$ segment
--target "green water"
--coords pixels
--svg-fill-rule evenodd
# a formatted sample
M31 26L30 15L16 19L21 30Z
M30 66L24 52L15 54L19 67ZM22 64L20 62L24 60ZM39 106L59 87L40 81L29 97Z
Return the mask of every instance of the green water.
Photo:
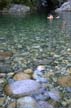
M27 59L27 63L29 59L29 63L30 63L37 60L38 58L38 62L40 60L46 59L50 56L55 55L53 54L60 55L65 52L66 52L71 49L71 13L64 13L60 15L60 19L55 19L52 21L47 20L46 16L44 15L36 15L38 14L33 15L29 15L25 17L7 16L9 15L4 16L0 16L0 50L3 51L11 51L15 53L21 54L24 53L24 59ZM71 62L70 60L69 63Z

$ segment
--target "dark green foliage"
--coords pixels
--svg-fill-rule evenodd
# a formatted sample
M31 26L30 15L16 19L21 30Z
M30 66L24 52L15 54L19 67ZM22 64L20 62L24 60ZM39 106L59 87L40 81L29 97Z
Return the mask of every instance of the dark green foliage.
M0 10L1 10L9 5L12 1L13 0L0 0Z
M12 0L12 2L18 4L22 4L28 2L28 0Z
M29 6L34 5L35 5L37 0L0 0L0 10L1 10L6 7L10 5L11 3L22 4L31 5Z
M8 6L12 3L20 4L24 4L32 6L36 6L37 2L38 1L40 0L0 0L0 10L4 9L3 8ZM62 3L68 0L51 0L55 6L58 2L60 3Z

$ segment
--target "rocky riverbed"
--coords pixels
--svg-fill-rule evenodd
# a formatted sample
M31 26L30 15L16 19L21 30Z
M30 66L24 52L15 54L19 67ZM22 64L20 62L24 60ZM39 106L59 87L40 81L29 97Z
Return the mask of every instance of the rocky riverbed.
M41 108L40 102L42 101L43 108L46 106L45 108L70 108L71 102L71 76L70 78L71 72L71 67L69 64L68 66L64 68L65 67L60 67L60 65L53 66L56 68L45 67L47 66L45 65L39 65L35 68L36 67L27 68L25 69L21 68L13 71L12 67L10 63L10 61L14 55L13 53L9 52L0 52L0 58L2 58L0 65L0 108L6 107L10 108L14 108L16 107L18 108L17 106L19 103L19 108L25 108L27 107L28 108L30 104L30 108L37 108L38 105L38 107L39 108ZM71 53L70 49L66 52L69 54ZM59 58L58 55L53 55L57 58ZM27 101L29 99L31 99L31 101L28 101L29 102L27 105ZM65 65L67 62L66 60ZM6 62L8 61L9 63ZM13 60L12 62L14 62ZM25 98L26 100L24 100ZM27 97L28 96L30 97ZM37 103L38 101L38 104ZM26 105L28 106L25 106Z
M25 19L21 18L17 19L14 16L12 21L12 17L9 18L8 16L4 17L2 16L0 20L0 70L0 108L30 108L71 108L71 36L71 32L70 28L71 24L66 21L68 21L66 18L62 17L64 19L55 20L54 18L53 22L47 21L42 17L30 17ZM67 17L68 19L71 17Z

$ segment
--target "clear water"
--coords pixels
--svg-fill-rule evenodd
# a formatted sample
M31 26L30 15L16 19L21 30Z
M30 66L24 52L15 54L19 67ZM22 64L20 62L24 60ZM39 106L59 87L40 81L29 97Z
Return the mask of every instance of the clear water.
M24 53L25 54L24 59L27 59L27 64L29 59L29 63L30 63L38 59L39 60L47 59L49 56L53 54L60 55L65 52L69 49L71 49L71 13L62 13L64 14L60 14L60 19L55 19L55 17L53 21L51 21L47 20L46 15L41 15L35 14L26 16L26 17L8 16L9 15L4 16L0 16L0 50L3 51L1 50L7 51L11 51L15 53L20 53L20 54Z
M20 68L32 68L34 69L37 65L42 64L46 66L47 68L47 72L54 72L54 77L53 75L50 79L49 77L49 82L48 86L49 90L50 90L55 87L59 89L61 96L60 105L58 106L57 104L56 108L70 108L71 103L71 87L67 88L60 86L56 82L59 77L66 75L68 75L67 70L66 70L68 65L69 66L71 67L71 13L67 12L69 13L64 13L60 14L60 18L58 19L55 18L51 21L47 20L46 15L40 15L36 14L25 16L27 17L15 16L10 16L8 15L0 16L0 52L3 51L11 51L14 53L13 58L12 60L11 58L11 64L9 64L9 62L4 61L5 65L6 63L12 66L15 70L11 72L14 72L17 68L17 70ZM70 103L66 105L67 102L69 102ZM70 69L70 73L71 75L71 71ZM57 96L58 96L59 95L54 94ZM2 94L1 92L0 96ZM55 98L57 99L59 97ZM53 101L49 102L52 103L52 102ZM1 60L0 63L2 62Z

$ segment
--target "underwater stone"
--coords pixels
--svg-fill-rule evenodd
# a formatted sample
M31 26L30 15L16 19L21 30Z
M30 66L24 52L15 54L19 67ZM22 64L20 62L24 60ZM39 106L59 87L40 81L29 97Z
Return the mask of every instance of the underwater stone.
M22 80L31 79L31 75L27 74L26 74L23 72L19 72L15 74L14 73L13 79L16 80Z
M34 94L38 92L40 88L40 84L37 82L33 80L19 80L21 81L17 81L10 83L12 84L7 84L4 88L4 93L9 96L11 96L17 98L25 96L28 96Z
M35 100L35 99L29 96L26 96L26 97L18 99L17 104L17 108L40 108L40 106Z

